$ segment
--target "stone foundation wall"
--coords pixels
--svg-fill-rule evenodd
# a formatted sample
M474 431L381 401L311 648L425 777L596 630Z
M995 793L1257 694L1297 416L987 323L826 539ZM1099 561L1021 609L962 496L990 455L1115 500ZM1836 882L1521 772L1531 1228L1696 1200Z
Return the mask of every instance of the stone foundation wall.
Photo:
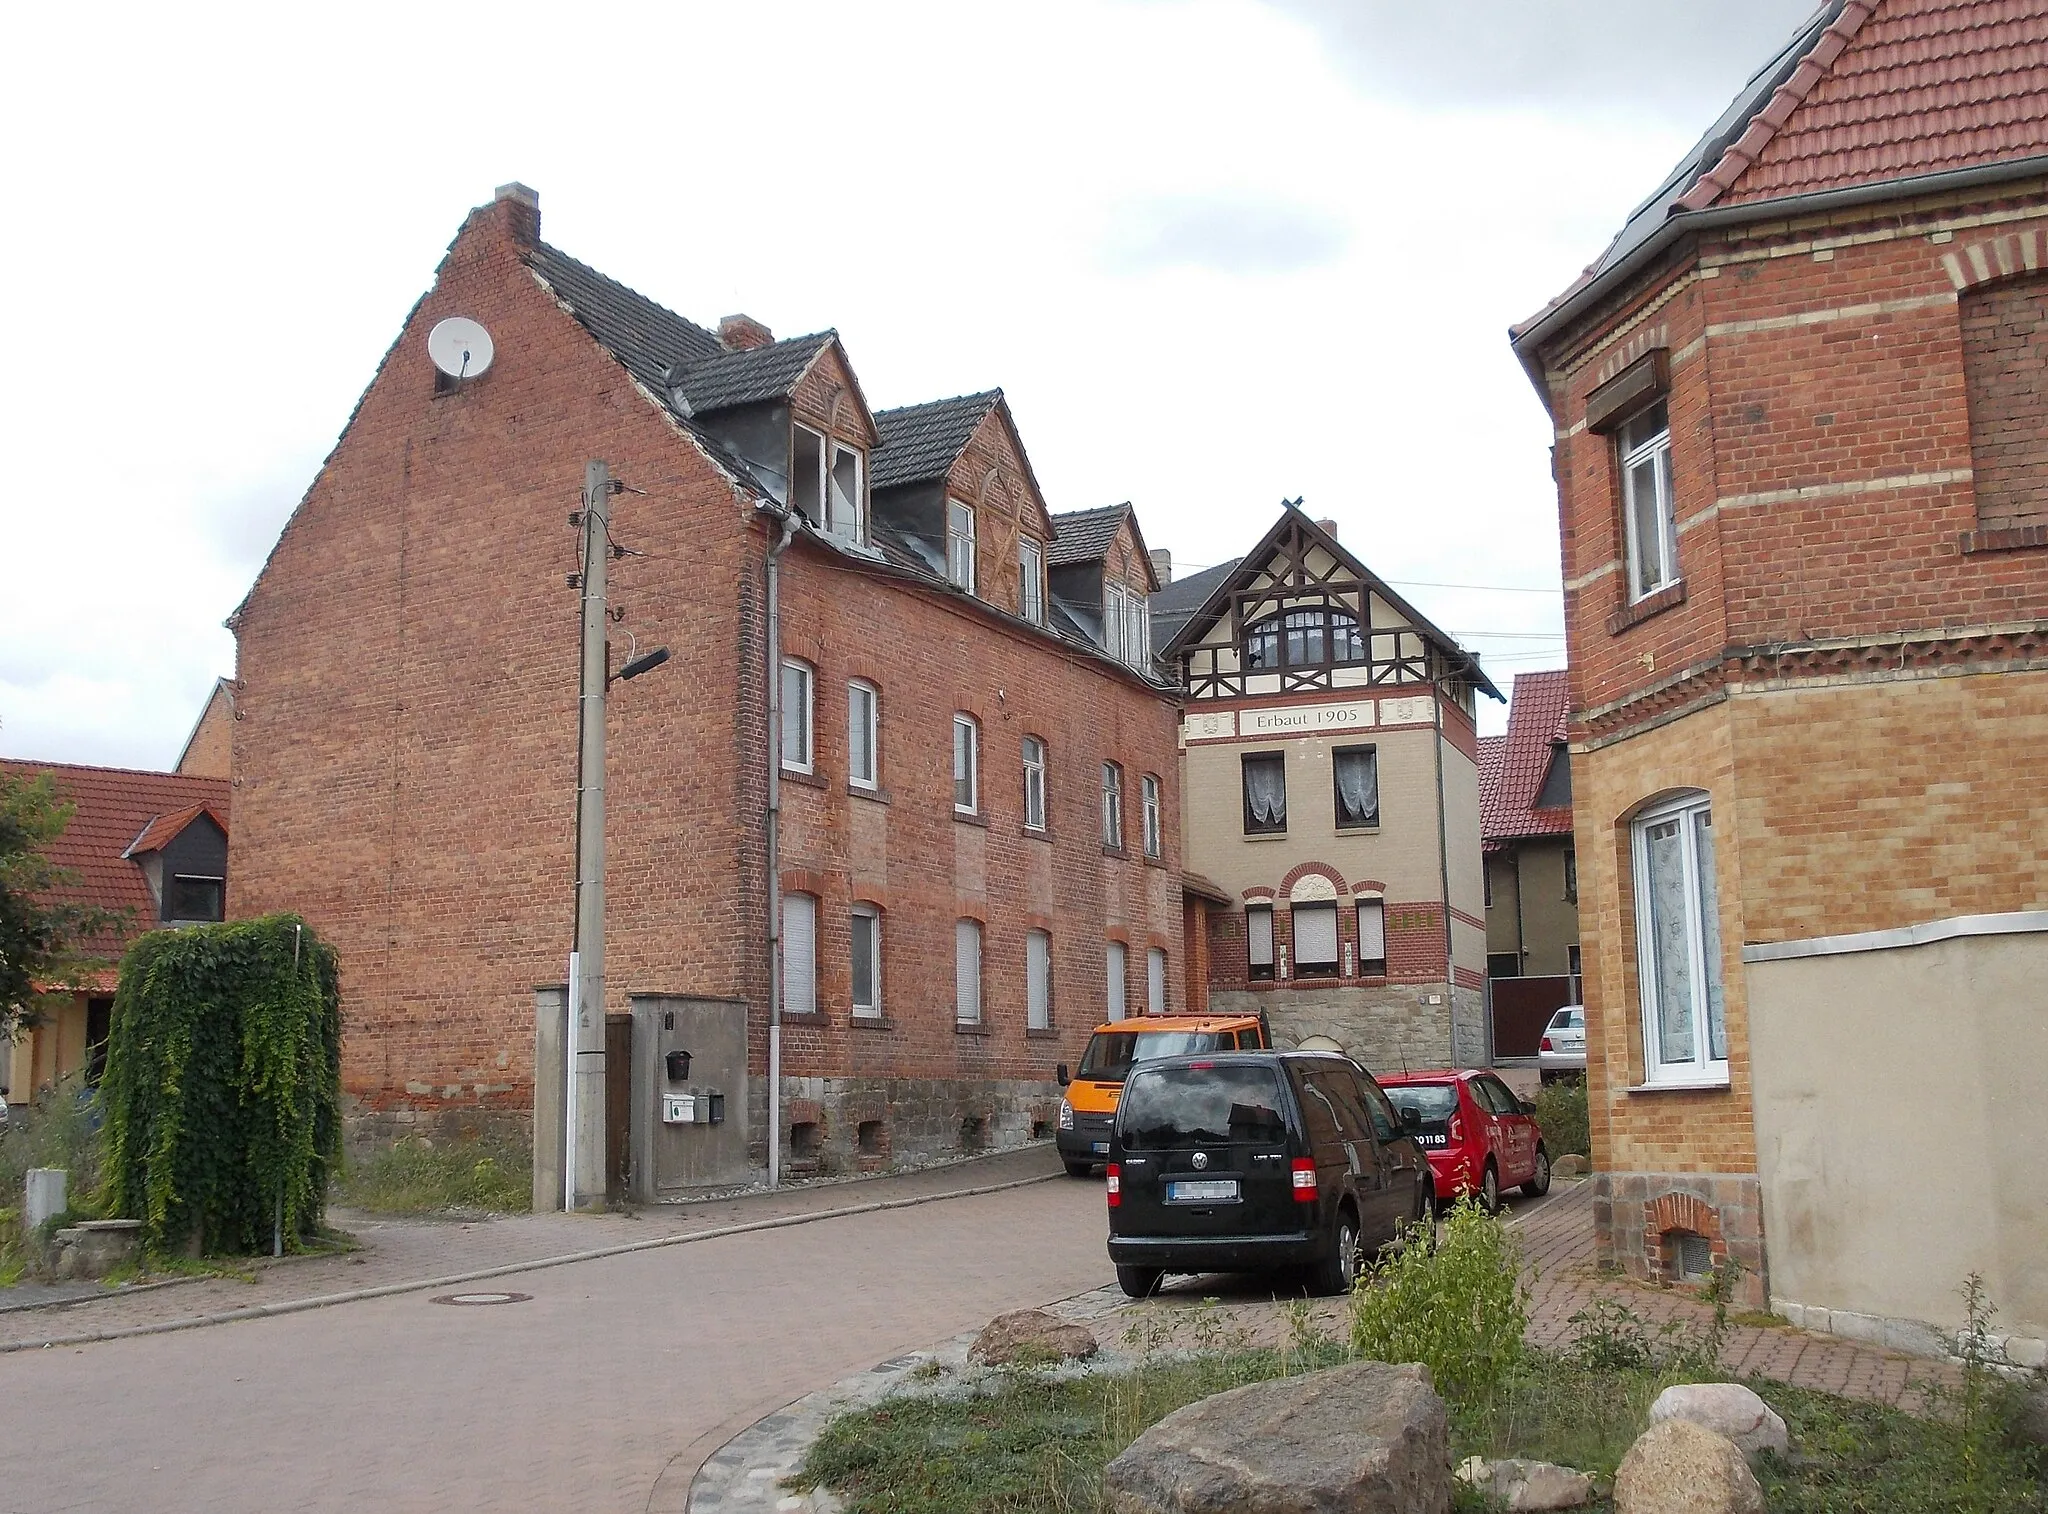
M781 1116L783 1172L790 1177L883 1171L902 1161L925 1161L1018 1147L1054 1135L1061 1095L1057 1083L1039 1080L789 1077L783 1079ZM763 1132L769 1124L765 1081L750 1080L749 1129ZM765 1169L766 1143L758 1138L749 1145L750 1162Z
M398 1140L417 1135L438 1145L445 1142L487 1140L494 1145L531 1151L532 1123L531 1111L449 1107L377 1109L345 1097L343 1113L343 1160L353 1164L389 1150Z
M1682 1272L1679 1238L1691 1234L1705 1239L1713 1266L1731 1258L1743 1268L1730 1302L1739 1308L1764 1309L1769 1298L1767 1260L1762 1231L1760 1183L1754 1174L1600 1173L1594 1175L1596 1256L1601 1265L1614 1267L1643 1282L1680 1284L1696 1281Z
M1484 1021L1480 995L1470 990L1453 990L1444 984L1308 987L1296 981L1283 992L1217 989L1211 992L1210 1010L1215 1014L1267 1014L1276 1045L1292 1047L1313 1036L1327 1037L1374 1072L1483 1063ZM1458 1064L1457 1052L1476 1038L1477 1054ZM1468 1033L1454 1037L1454 1021L1458 1029L1470 1025Z

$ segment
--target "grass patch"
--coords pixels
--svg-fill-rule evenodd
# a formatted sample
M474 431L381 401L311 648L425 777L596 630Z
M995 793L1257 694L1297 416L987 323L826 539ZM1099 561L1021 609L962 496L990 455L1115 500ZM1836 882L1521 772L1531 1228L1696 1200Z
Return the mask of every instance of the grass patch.
M436 1143L410 1136L363 1162L348 1164L334 1188L333 1199L340 1204L379 1213L410 1214L467 1211L494 1213L527 1212L531 1207L531 1151L523 1146L477 1138Z
M27 1172L36 1168L61 1168L67 1172L67 1221L98 1216L93 1202L101 1184L104 1150L98 1095L69 1077L28 1104L11 1106L8 1126L0 1134L0 1286L13 1286L40 1264L45 1237L29 1233L23 1221Z
M1104 1514L1101 1469L1142 1431L1175 1409L1221 1390L1326 1364L1314 1356L1255 1351L1145 1364L1127 1376L1060 1380L1037 1373L1010 1373L974 1397L902 1398L835 1420L809 1453L796 1485L832 1487L851 1514ZM1757 1470L1773 1514L2030 1514L2048 1509L2036 1472L2019 1452L1998 1445L1970 1472L1961 1425L1771 1382L1751 1383L1789 1423L1794 1453L1791 1459L1763 1458ZM1699 1375L1651 1367L1592 1369L1555 1355L1530 1352L1486 1403L1453 1408L1453 1456L1531 1456L1610 1476L1647 1421L1648 1407L1662 1387ZM1483 1510L1483 1502L1467 1497L1459 1509Z

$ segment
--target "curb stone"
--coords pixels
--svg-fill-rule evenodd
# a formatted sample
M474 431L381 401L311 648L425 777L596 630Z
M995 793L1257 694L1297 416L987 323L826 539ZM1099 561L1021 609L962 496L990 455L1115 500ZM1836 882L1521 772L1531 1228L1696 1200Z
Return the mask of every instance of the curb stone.
M237 1321L276 1317L345 1303L430 1290L582 1262L834 1219L890 1211L960 1198L980 1196L1062 1179L1058 1172L997 1183L888 1200L882 1200L623 1243L429 1278L350 1290L139 1325L103 1329L30 1340L0 1342L0 1354L166 1333Z

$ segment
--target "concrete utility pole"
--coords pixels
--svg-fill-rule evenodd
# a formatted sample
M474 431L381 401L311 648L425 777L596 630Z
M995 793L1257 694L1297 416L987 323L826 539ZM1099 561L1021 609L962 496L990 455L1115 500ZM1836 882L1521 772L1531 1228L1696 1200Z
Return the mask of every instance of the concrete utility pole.
M611 547L607 525L611 478L605 461L588 462L583 498L582 598L575 950L577 954L576 1019L570 1033L573 1047L570 1144L574 1155L573 1208L601 1206L607 1198L605 971L604 967L605 781L606 699L608 679L606 572Z

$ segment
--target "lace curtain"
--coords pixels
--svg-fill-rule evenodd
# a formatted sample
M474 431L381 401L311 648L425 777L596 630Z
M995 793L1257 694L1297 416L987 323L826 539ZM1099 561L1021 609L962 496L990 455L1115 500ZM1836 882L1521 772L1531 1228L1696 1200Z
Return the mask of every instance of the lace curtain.
M1342 819L1345 823L1368 824L1376 821L1378 796L1376 751L1338 753L1336 760L1336 780L1339 797L1344 811Z
M1244 767L1246 800L1255 821L1262 825L1275 826L1284 824L1286 816L1286 798L1284 768L1280 762L1248 763Z

